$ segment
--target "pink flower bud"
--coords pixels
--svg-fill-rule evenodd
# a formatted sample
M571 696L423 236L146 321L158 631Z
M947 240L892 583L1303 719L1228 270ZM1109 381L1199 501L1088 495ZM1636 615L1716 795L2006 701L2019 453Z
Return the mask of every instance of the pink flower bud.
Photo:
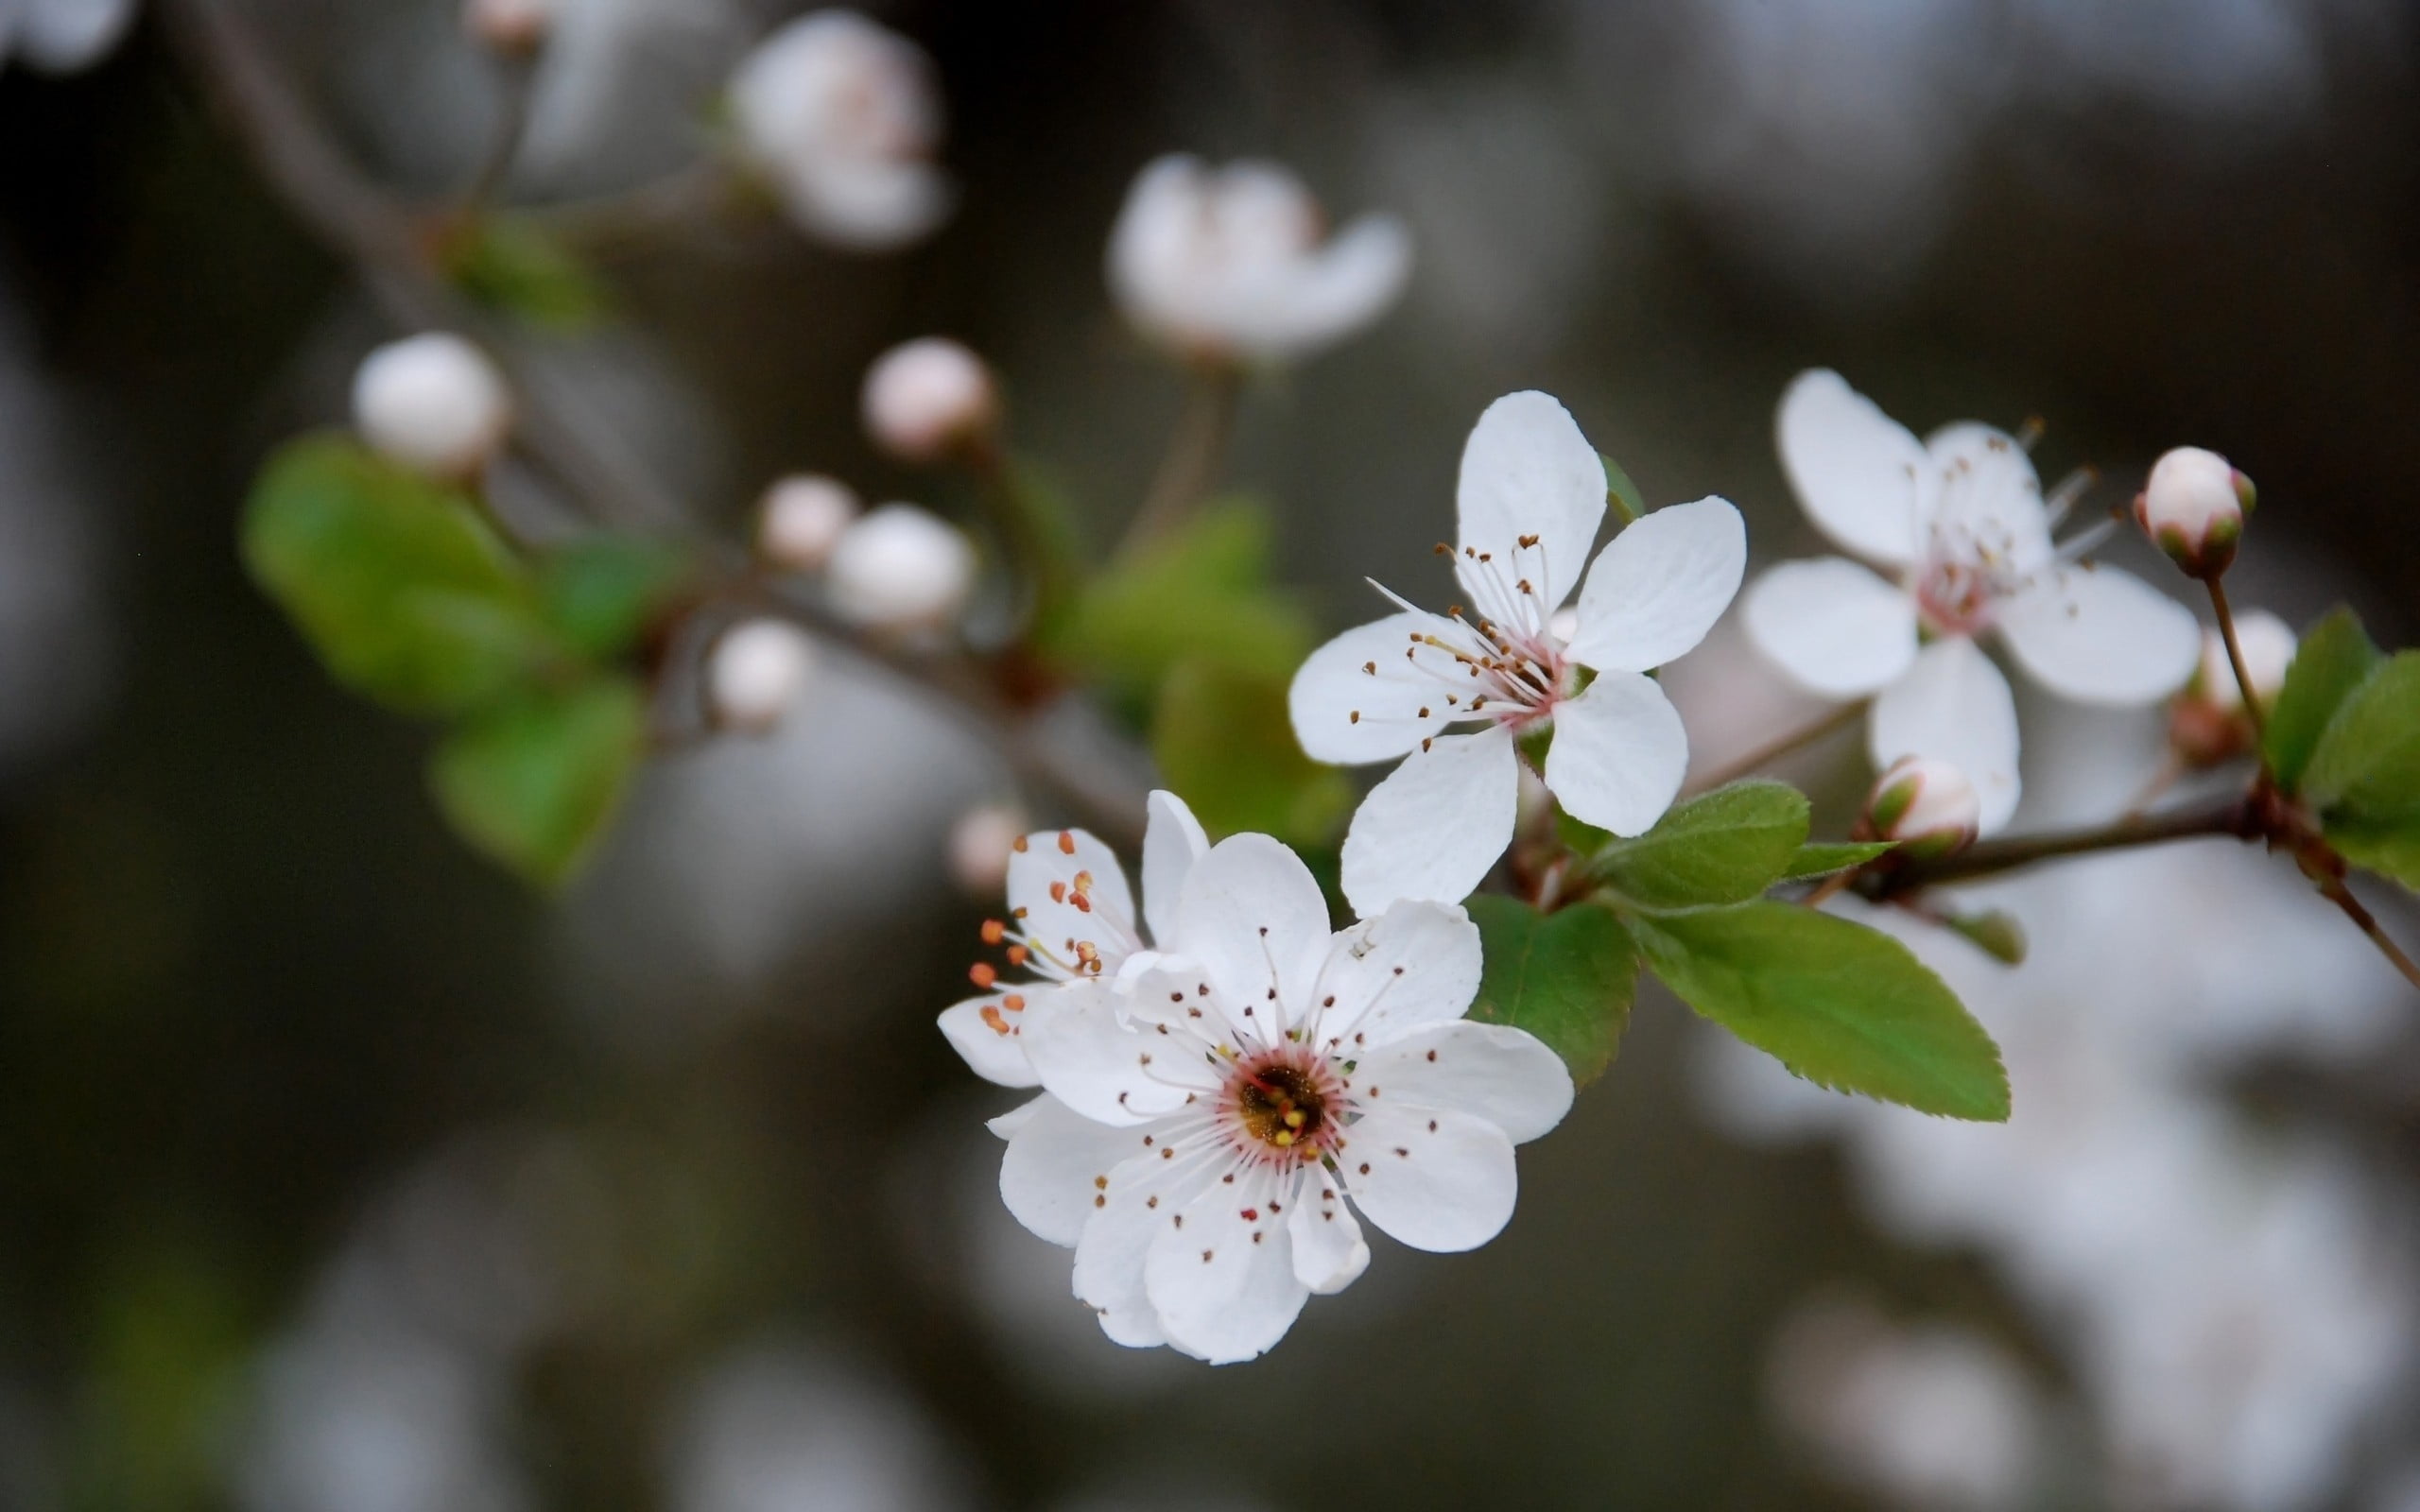
M826 581L834 608L852 621L876 629L902 630L936 627L953 618L963 605L975 580L974 551L960 532L929 512L908 504L883 504L848 526L834 548L826 567Z
M722 728L763 734L778 725L805 685L812 669L814 649L797 627L778 620L759 619L743 623L725 632L714 646L707 667L707 694L714 718Z
M366 358L356 373L353 393L354 419L365 440L377 451L413 470L447 480L465 480L481 470L502 445L511 422L511 403L504 379L487 356L469 341L447 333L428 333L382 346Z
M1005 887L1012 847L1029 827L1024 813L1011 806L990 803L968 810L953 824L948 842L949 870L954 881L970 897L982 900L997 900Z
M2158 459L2134 507L2136 520L2147 535L2191 576L2205 578L2223 574L2235 555L2244 518L2254 508L2256 493L2251 480L2213 451L2186 446L2170 450Z
M1979 797L1962 770L1944 761L1907 755L1885 769L1869 797L1859 827L1860 834L1899 842L1901 855L1930 858L1954 853L1977 838L1980 815Z
M776 481L762 501L756 541L759 557L775 567L797 572L817 572L825 565L843 533L862 510L857 496L846 485L828 477L802 473Z
M988 440L999 419L999 400L994 378L982 360L962 344L943 337L927 337L908 342L885 353L869 370L862 394L863 420L875 444L894 457L913 463L937 462L956 450Z

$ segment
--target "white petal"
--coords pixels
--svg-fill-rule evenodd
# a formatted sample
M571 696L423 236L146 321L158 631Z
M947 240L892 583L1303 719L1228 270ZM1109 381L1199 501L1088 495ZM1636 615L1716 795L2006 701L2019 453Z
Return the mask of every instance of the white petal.
M1457 1021L1466 1013L1481 979L1482 951L1478 931L1460 905L1416 900L1398 900L1377 918L1337 935L1320 982L1320 1016L1315 1038L1323 1045L1378 1046L1422 1026Z
M1749 589L1742 607L1742 623L1756 650L1808 692L1842 699L1871 695L1903 676L1913 662L1919 645L1917 610L1911 595L1854 561L1836 557L1784 563L1765 571Z
M1210 848L1205 832L1187 805L1172 792L1153 790L1147 799L1147 827L1143 845L1142 884L1144 914L1154 944L1165 950L1173 948L1177 903L1184 883L1192 867Z
M1738 593L1746 558L1745 526L1736 507L1718 496L1657 509L1625 527L1596 558L1579 603L1579 629L1568 653L1582 664L1599 669L1643 672L1674 660L1697 646Z
M2190 677L2199 660L2202 637L2193 614L2139 578L2114 569L2071 565L2045 571L1998 610L1998 627L2026 674L2056 695L2083 702L2119 706L2150 703L2172 694Z
M1055 1101L1046 1091L1004 1113L986 1121L986 1128L1004 1142L1013 1137L1015 1133Z
M1150 1028L1129 1025L1111 988L1084 982L1029 1000L1028 1018L1019 1037L1041 1085L1083 1117L1111 1125L1132 1125L1173 1112L1184 1105L1187 1094L1216 1086L1216 1078L1195 1063L1191 1046L1179 1049Z
M1785 393L1777 416L1777 444L1788 479L1808 517L1843 549L1891 566L1906 565L1916 558L1932 505L1935 473L1927 452L1912 434L1828 369L1801 372Z
M1018 1029L1023 1014L1005 1011L1002 1001L1011 993L997 992L962 1001L940 1014L937 1025L976 1074L999 1085L1015 1088L1039 1086L1040 1082L1025 1055ZM1009 1033L996 1029L981 1016L985 1007L991 1007L1000 1022L1008 1026ZM1053 988L1021 989L1015 995L1029 1002L1033 990L1056 990Z
M1980 803L1980 832L1987 835L2004 826L2014 813L2019 797L2018 730L2013 695L2002 673L1970 639L1958 637L1940 640L1921 651L1909 674L1877 696L1869 722L1869 751L1877 769L1908 755L1932 757L1957 766L1976 788Z
M1157 1230L1145 1263L1146 1290L1172 1346L1215 1365L1255 1358L1281 1339L1307 1299L1309 1290L1295 1275L1286 1212L1303 1183L1297 1169L1277 1177L1256 1169L1232 1181L1214 1180L1182 1211L1183 1223Z
M1679 714L1655 680L1634 672L1601 672L1579 698L1559 706L1544 778L1564 810L1579 819L1624 836L1645 833L1662 816L1677 795L1687 767L1687 740Z
M1286 1213L1296 1279L1315 1295L1335 1295L1347 1287L1366 1270L1371 1256L1367 1243L1341 1193L1322 1169L1312 1167L1298 1193L1299 1202Z
M1341 854L1341 887L1358 916L1374 917L1403 897L1458 902L1477 888L1512 839L1518 799L1518 766L1512 735L1501 728L1474 734L1437 736L1428 750L1411 754L1366 797L1352 820Z
M1131 1347L1148 1347L1167 1342L1145 1289L1145 1264L1152 1241L1177 1218L1216 1173L1199 1160L1160 1158L1169 1146L1163 1140L1150 1152L1113 1168L1103 1201L1084 1226L1077 1245L1072 1279L1073 1295L1096 1310L1104 1332L1115 1342Z
M1464 1022L1431 1025L1367 1053L1358 1060L1353 1080L1362 1097L1388 1107L1450 1110L1478 1117L1501 1128L1515 1144L1536 1139L1554 1127L1569 1110L1575 1094L1571 1078L1562 1059L1533 1036L1511 1026Z
M1962 560L1987 563L2000 569L2025 573L2048 562L2052 551L2047 508L2031 458L2015 438L1991 425L1962 421L1941 428L1927 438L1927 448L1939 478L1938 501L1931 522L1930 548Z
M1234 310L1233 343L1245 357L1274 362L1305 356L1349 335L1376 319L1400 297L1410 271L1411 243L1408 230L1393 216L1373 214L1355 220L1318 251L1288 266L1283 283L1272 283L1260 299L1241 302Z
M1038 1237L1063 1246L1075 1246L1086 1223L1099 1208L1110 1174L1120 1163L1148 1153L1137 1129L1104 1125L1082 1117L1046 1094L1011 1135L1000 1174L1000 1194L1011 1213Z
M1369 1110L1354 1126L1337 1160L1347 1190L1361 1213L1391 1236L1412 1247L1437 1253L1475 1249L1499 1233L1513 1211L1518 1187L1512 1145L1504 1129L1478 1116L1443 1109L1384 1108Z
M1020 925L1036 943L1074 965L1074 942L1090 941L1099 948L1103 974L1114 974L1124 958L1137 919L1125 874L1113 850L1082 830L1037 832L1027 836L1011 851L1006 898ZM1080 908L1075 884L1080 876L1089 877L1088 893ZM1056 902L1051 891L1054 884L1061 889Z
M1233 1006L1261 1004L1272 989L1282 1003L1296 1004L1305 1000L1323 959L1331 931L1326 901L1315 879L1294 852L1265 834L1238 834L1214 846L1193 868L1180 898L1177 927L1187 954Z
M1522 391L1496 400L1482 415L1466 442L1461 464L1458 497L1459 545L1493 558L1483 566L1465 553L1456 558L1457 573L1479 612L1504 623L1541 625L1577 585L1604 512L1607 487L1601 460L1561 403L1539 391ZM1526 577L1533 592L1522 596L1512 585ZM1521 546L1523 537L1536 537L1536 545Z
M1461 669L1445 654L1413 643L1414 634L1458 635L1451 624L1423 613L1405 612L1348 630L1315 650L1298 670L1289 687L1289 713L1298 741L1312 759L1347 765L1381 761L1406 754L1443 728L1455 712L1443 696L1461 693L1443 674ZM1425 659L1415 662L1409 653L1426 651Z

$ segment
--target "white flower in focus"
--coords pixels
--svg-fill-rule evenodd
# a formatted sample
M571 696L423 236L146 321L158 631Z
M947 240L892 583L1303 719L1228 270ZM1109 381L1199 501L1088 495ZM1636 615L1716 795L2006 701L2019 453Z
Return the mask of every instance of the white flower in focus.
M1216 169L1188 155L1167 155L1150 163L1136 180L1113 232L1108 257L1110 288L1126 317L1141 333L1191 359L1278 363L1307 356L1368 326L1397 300L1409 275L1409 234L1392 215L1366 215L1329 239L1320 207L1297 177L1275 163L1241 162Z
M993 1123L1010 1141L1000 1182L1009 1209L1039 1237L1076 1247L1073 1286L1114 1341L1135 1348L1165 1343L1214 1364L1251 1359L1275 1345L1312 1293L1334 1294L1357 1280L1371 1258L1355 1212L1411 1247L1447 1253L1482 1246L1509 1221L1517 1193L1513 1146L1552 1129L1571 1106L1572 1083L1559 1057L1525 1031L1463 1020L1480 979L1479 933L1457 905L1405 900L1375 919L1332 935L1320 886L1293 852L1263 834L1224 840L1193 865L1175 902L1174 953L1127 965L1123 982L1084 985L1059 995L1026 1025L1023 1043L1046 1094Z
M774 729L796 701L813 670L814 649L804 634L795 627L775 619L756 619L739 625L722 634L714 646L707 666L708 700L717 723L725 728L758 734Z
M1802 373L1786 392L1778 413L1778 449L1795 494L1812 521L1845 550L1883 567L1889 578L1841 557L1781 564L1761 575L1743 600L1743 620L1756 648L1809 692L1842 699L1875 696L1868 742L1877 766L1912 753L1953 763L1977 785L1986 835L2007 823L2018 800L2018 734L2011 689L1975 640L1996 630L2032 679L2061 696L2101 705L2147 704L2171 694L2189 676L2199 646L2193 616L2135 576L2077 559L2108 533L2106 524L2056 547L2051 535L2081 486L2046 502L2022 443L1980 422L1954 422L1921 441L1827 369Z
M2223 572L2235 556L2245 515L2255 507L2256 493L2251 480L2217 454L2195 446L2170 449L2158 459L2134 507L2135 519L2148 536L2190 576L2212 577Z
M966 811L953 823L947 842L948 868L953 881L970 897L987 901L997 898L1006 886L1017 842L1027 834L1025 813L1010 804L982 804Z
M908 341L887 352L869 369L862 390L861 411L868 432L878 447L900 460L921 464L938 460L958 448L982 442L998 423L1000 404L996 383L985 363L962 343L936 335Z
M1687 741L1678 715L1648 671L1695 647L1736 594L1745 563L1744 524L1729 502L1712 497L1654 511L1622 530L1598 557L1573 610L1559 612L1580 580L1606 505L1602 462L1558 401L1532 390L1499 398L1478 420L1461 460L1455 572L1470 601L1440 616L1411 608L1340 635L1317 650L1297 673L1288 695L1292 723L1304 749L1316 760L1355 765L1408 757L1360 805L1342 850L1342 890L1364 919L1402 897L1458 902L1475 889L1512 837L1520 785L1517 740L1551 727L1555 737L1542 777L1567 813L1622 836L1651 829L1677 795L1687 763Z
M1178 896L1195 863L1210 849L1206 834L1187 806L1171 792L1150 793L1143 851L1143 911L1138 914L1123 869L1110 848L1080 829L1039 833L1004 839L1009 918L984 925L985 943L1004 949L1010 968L1028 972L1028 980L1002 985L997 968L980 962L971 973L983 995L955 1005L940 1016L939 1027L975 1072L1003 1086L1032 1087L1042 1084L1026 1057L1022 1036L1041 994L1076 982L1113 981L1150 961L1154 941L1165 949L1173 937Z
M357 370L353 390L354 419L365 440L376 451L417 472L447 480L465 480L481 470L501 446L511 425L512 404L505 381L492 361L473 343L448 333L425 333L382 346L369 355Z
M821 475L804 474L781 478L768 490L760 506L756 544L759 557L772 565L794 572L818 572L825 565L843 533L861 512L861 505L855 491L837 480Z
M38 71L50 74L78 73L101 61L122 40L135 16L135 0L0 0L0 60L12 54Z
M910 504L893 503L878 507L846 527L833 549L827 566L827 585L835 608L846 617L871 627L900 630L939 627L956 615L974 586L975 560L972 547L960 532L934 515Z
M1874 838L1899 842L1901 854L1927 857L1945 855L1964 848L1977 838L1980 811L1979 799L1971 782L1956 766L1937 759L1910 756L1900 758L1880 775L1866 802L1859 832Z
M881 251L904 246L935 229L951 209L952 193L946 178L931 163L942 134L942 107L925 55L913 43L854 11L827 9L795 20L770 35L742 62L731 84L730 104L742 152L769 182L791 218L806 232L853 250Z

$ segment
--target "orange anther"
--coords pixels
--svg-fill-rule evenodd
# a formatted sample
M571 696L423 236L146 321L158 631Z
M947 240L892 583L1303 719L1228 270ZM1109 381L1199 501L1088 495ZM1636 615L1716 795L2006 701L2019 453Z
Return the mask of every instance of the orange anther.
M1076 854L1076 844L1071 831L1061 831L1058 839L1058 846L1063 854L1072 855Z
M1028 953L1026 946L1020 944L1009 946L1005 954L1010 966L1022 966L1026 963Z
M1026 1005L1024 998L1018 994L1011 993L1003 997L999 1006L1011 1012L1022 1011Z
M994 919L986 919L981 926L981 938L986 945L998 945L1005 936L1005 926L1002 921Z
M1012 1032L1011 1027L1001 1015L997 1007L987 1004L980 1011L981 1020L996 1033L1005 1036Z
M1066 901L1067 891L1065 884L1060 881L1052 881L1049 885L1049 895L1053 903L1063 903Z
M1026 853L1028 849L1028 837L1021 835L1012 841L1012 850L1018 853Z
M969 968L969 978L978 988L989 989L994 985L997 979L997 972L990 963L977 962Z

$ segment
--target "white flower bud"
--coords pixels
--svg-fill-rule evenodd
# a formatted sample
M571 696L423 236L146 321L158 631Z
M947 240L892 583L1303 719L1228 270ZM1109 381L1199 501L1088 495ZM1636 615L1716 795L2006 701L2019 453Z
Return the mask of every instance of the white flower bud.
M961 815L953 826L948 842L948 860L952 879L970 897L987 901L999 899L1005 887L1012 847L1029 827L1024 813L1012 806L994 804L976 807Z
M2170 449L2158 459L2135 505L2135 519L2149 537L2190 576L2208 578L2224 572L2235 555L2245 515L2252 511L2257 495L2251 480L2217 454L2195 446Z
M933 463L959 448L986 440L999 420L998 389L987 366L966 346L945 337L925 337L899 345L877 359L866 375L861 401L863 420L875 444L897 458L913 463Z
M902 629L936 627L951 619L965 603L975 578L973 548L960 532L927 511L908 504L892 503L876 507L847 527L830 557L826 579L834 608L851 620L876 628Z
M1934 759L1908 755L1892 764L1877 781L1866 803L1858 832L1873 838L1898 841L1902 855L1934 857L1960 850L1977 839L1980 815L1979 797L1968 778L1955 765Z
M752 733L768 732L777 726L802 692L813 669L814 649L803 632L786 622L758 618L735 626L715 643L707 666L707 698L716 722L723 728Z
M825 565L842 534L862 510L856 492L837 480L821 475L802 474L781 478L768 490L761 505L756 542L759 556L771 565L795 572L818 572Z
M464 0L462 14L464 29L475 42L508 58L525 60L536 56L549 40L556 20L560 0Z
M465 339L446 333L427 333L386 345L370 353L358 369L352 393L354 421L365 440L375 450L416 471L449 480L468 479L483 468L503 443L511 422L511 401L502 375L485 354Z
M2170 707L2169 740L2179 759L2190 768L2215 765L2249 750L2256 737L2221 635L2214 628L2205 628L2200 666ZM2256 694L2264 711L2275 700L2295 654L2298 639L2286 622L2264 610L2252 610L2236 616L2238 638Z

